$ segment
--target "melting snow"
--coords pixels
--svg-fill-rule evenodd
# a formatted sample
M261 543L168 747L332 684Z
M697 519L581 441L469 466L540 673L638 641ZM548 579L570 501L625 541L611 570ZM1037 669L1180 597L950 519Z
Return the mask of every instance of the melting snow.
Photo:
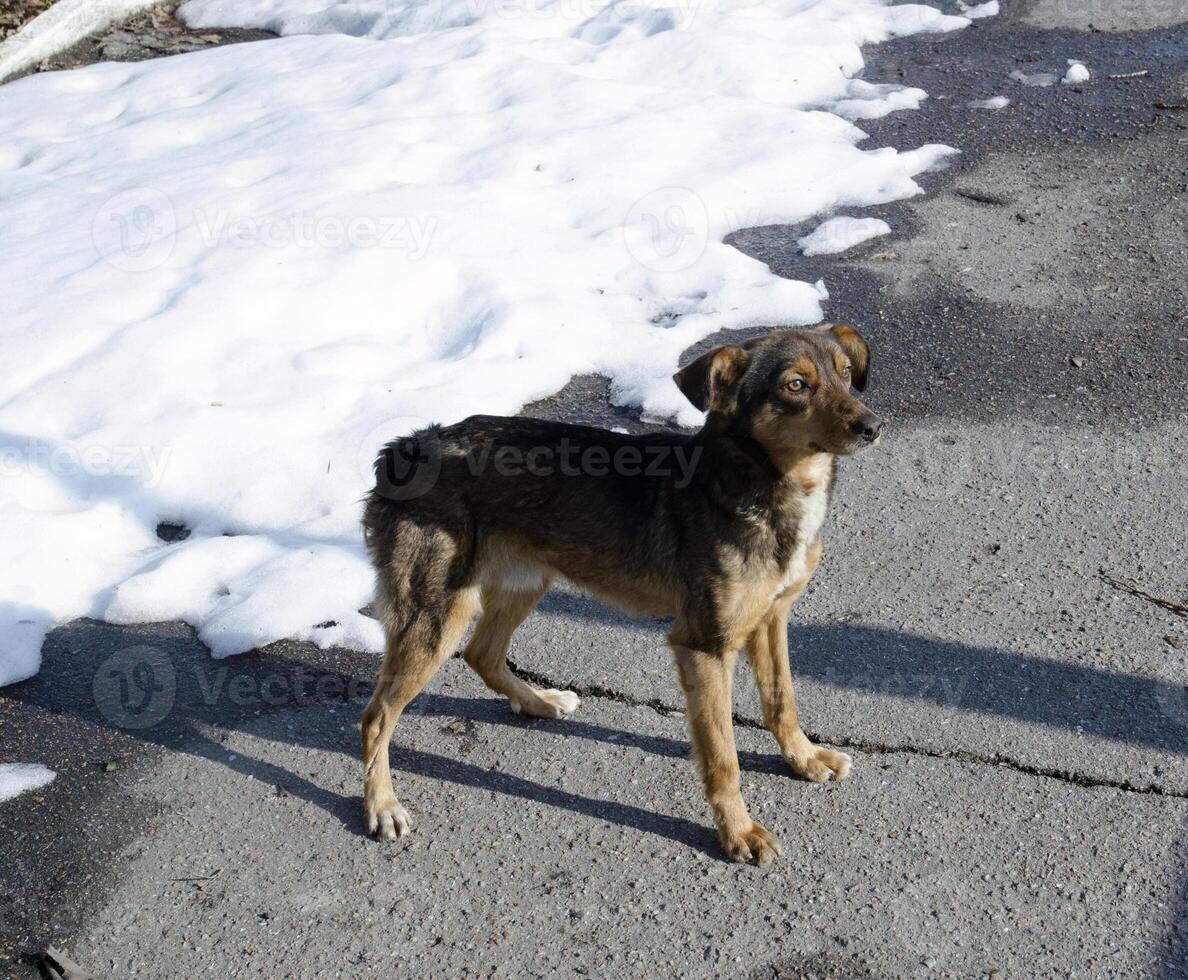
M219 657L285 637L378 650L380 627L360 612L372 583L357 524L379 444L430 420L450 422L476 412L509 413L589 370L610 376L616 401L689 423L698 418L668 380L684 347L720 328L819 322L825 288L779 277L721 241L731 231L919 195L916 180L954 150L859 148L865 136L851 121L918 104L919 90L861 82L861 44L970 23L922 4L891 6L877 0L710 0L674 7L611 0L386 2L378 0L193 0L181 13L192 24L261 26L293 36L150 61L35 75L0 87L0 219L7 255L0 272L0 326L6 362L0 390L0 684L32 676L47 629L83 614L118 622L185 619ZM159 521L186 524L191 535L167 545L153 533Z
M889 234L891 230L888 224L880 219L868 218L855 218L842 216L830 219L822 223L811 233L797 242L805 256L837 253L842 252L875 237Z
M0 764L0 803L7 801L22 793L46 786L56 778L56 773L42 765L29 763Z
M958 0L958 6L964 16L971 19L978 19L998 15L1000 11L999 6L999 0L993 0L972 6Z
M1020 70L1015 70L1010 73L1009 77L1014 80L1019 82L1024 85L1032 87L1047 87L1053 85L1058 80L1055 74L1043 72L1033 73L1027 73Z

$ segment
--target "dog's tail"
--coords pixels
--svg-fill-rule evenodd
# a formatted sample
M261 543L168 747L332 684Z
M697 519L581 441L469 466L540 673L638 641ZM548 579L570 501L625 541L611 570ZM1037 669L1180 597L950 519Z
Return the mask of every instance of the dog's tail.
M471 585L474 577L473 534L467 514L455 513L444 519L440 508L421 507L410 502L394 503L373 492L366 505L364 517L364 535L376 574L374 612L384 627L389 646L409 644L435 647L458 594Z

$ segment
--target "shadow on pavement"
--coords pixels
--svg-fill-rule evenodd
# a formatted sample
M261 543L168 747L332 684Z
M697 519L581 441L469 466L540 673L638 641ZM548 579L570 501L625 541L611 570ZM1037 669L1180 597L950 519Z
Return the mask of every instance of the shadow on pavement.
M358 833L360 800L322 789L309 780L264 762L231 755L217 740L218 730L242 730L271 711L316 704L350 706L347 714L285 734L292 744L356 755L359 699L369 695L377 657L338 649L323 652L309 644L281 643L221 662L213 659L191 629L177 623L122 627L84 620L57 629L46 641L40 675L4 690L5 698L80 728L71 738L80 749L98 741L93 725L110 735L197 755L273 784L326 810ZM846 689L914 697L949 707L1019 719L1187 755L1188 746L1176 712L1184 710L1184 689L1165 682L985 648L946 643L925 637L848 625L803 625L792 628L794 673ZM401 744L399 727L391 760L396 769L541 802L638 829L716 853L716 843L706 827L631 806L582 796ZM547 721L519 719L498 696L465 698L426 691L411 704L409 713L519 728L551 727L567 736L634 748L665 757L687 756L686 741L618 730L578 719ZM580 618L607 619L616 615L595 602L567 595L547 608ZM773 755L742 754L742 765L751 771L785 772L783 759Z
M357 757L359 698L369 696L378 658L343 650L321 651L308 644L284 643L225 660L214 660L190 628L175 624L124 627L78 620L53 632L44 645L42 671L31 680L6 688L2 697L35 711L44 725L47 714L74 730L72 738L80 751L100 741L98 730L117 733L127 751L138 742L204 758L314 804L340 820L350 832L362 835L361 796L344 796L282 767L226 749L218 732L246 730L272 711L321 705L339 712L331 719L287 730L280 739L290 744ZM619 802L589 797L402 744L398 727L391 760L394 769L547 804L660 836L720 857L716 836L711 827ZM405 713L526 729L553 728L562 733L674 757L686 754L684 741L648 737L578 721L548 721L515 717L501 696L467 698L424 692ZM784 761L755 756L743 758L752 768L770 770ZM104 739L103 759L119 751ZM80 760L76 755L68 764L76 768ZM441 739L454 738L444 727Z
M296 746L357 756L359 699L368 696L378 659L372 655L287 641L223 661L213 660L192 629L178 622L122 627L82 619L53 631L43 647L43 668L35 678L3 689L0 699L6 753L43 762L64 776L45 789L45 805L69 809L93 806L105 759L156 758L162 748L205 758L318 806L361 836L361 799L319 785L316 779L225 747L221 733L254 729L268 714L321 705L327 710L281 732L280 739ZM846 688L914 696L960 709L1028 720L1182 754L1188 752L1180 723L1185 691L1165 682L1006 652L851 625L794 626L792 642L795 673ZM722 860L712 826L631 805L578 794L403 743L398 728L392 754L393 769L541 803L659 836ZM616 729L584 720L544 721L518 718L498 696L462 697L430 691L413 701L409 714L441 718L440 739L468 738L472 723L535 730L672 757L687 756L686 740ZM30 852L70 846L26 795L0 809L0 836L12 831ZM544 610L579 618L613 620L616 615L593 602L567 595ZM742 753L741 762L747 771L787 772L773 745L773 754ZM1188 953L1188 941L1182 933L1167 938L1181 964ZM1169 964L1167 977L1185 976L1182 967ZM699 796L690 766L689 794ZM663 623L643 624L643 628L663 631ZM1180 905L1188 910L1188 890L1183 890Z
M811 679L840 689L919 700L942 707L1013 719L1188 756L1188 687L1145 676L1126 674L988 647L946 642L925 636L846 623L805 623L792 620L789 643L794 679ZM630 620L591 599L570 593L551 593L540 603L542 613L655 631L660 638L668 630L663 622ZM569 683L563 662L548 672L557 683Z

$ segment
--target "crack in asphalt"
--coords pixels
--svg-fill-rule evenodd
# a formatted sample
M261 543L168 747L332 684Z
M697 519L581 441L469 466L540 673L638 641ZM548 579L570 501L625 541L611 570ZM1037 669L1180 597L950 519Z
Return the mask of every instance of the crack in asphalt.
M1127 780L1115 780L1093 777L1065 769L1032 765L1000 754L989 755L960 750L945 750L924 748L907 744L892 745L859 739L827 738L806 728L805 733L810 740L873 755L893 755L900 754L998 767L1035 777L1051 779L1084 788L1106 788L1129 793L1188 800L1188 791L1170 789L1153 783L1137 785ZM666 717L686 714L682 706L666 703L657 698L638 699L601 685L571 684L554 680L541 673L517 666L508 659L508 666L516 676L528 683L545 688L571 690L580 697L609 700L630 706L647 708ZM766 732L766 727L756 719L733 712L732 717L735 726Z

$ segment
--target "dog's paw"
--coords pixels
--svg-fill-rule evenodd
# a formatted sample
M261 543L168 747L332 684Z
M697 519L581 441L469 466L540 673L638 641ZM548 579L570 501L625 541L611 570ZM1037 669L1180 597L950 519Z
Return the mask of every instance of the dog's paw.
M766 866L783 854L782 849L776 838L759 823L752 821L748 830L739 833L723 834L722 842L729 858L737 863L752 863L759 866Z
M801 757L789 757L788 761L795 774L804 779L815 782L839 781L846 778L850 772L852 761L850 755L825 748L814 746L809 753Z
M573 714L580 705L580 698L572 691L551 689L539 691L537 695L555 709L556 713L553 717L563 718Z
M577 695L571 691L553 690L545 690L533 691L533 697L522 700L512 700L512 708L515 713L526 716L550 719L558 719L568 717L579 707L580 701Z
M412 829L412 822L408 811L400 804L394 800L387 805L365 805L365 818L367 830L371 836L384 840L396 840L408 835Z

